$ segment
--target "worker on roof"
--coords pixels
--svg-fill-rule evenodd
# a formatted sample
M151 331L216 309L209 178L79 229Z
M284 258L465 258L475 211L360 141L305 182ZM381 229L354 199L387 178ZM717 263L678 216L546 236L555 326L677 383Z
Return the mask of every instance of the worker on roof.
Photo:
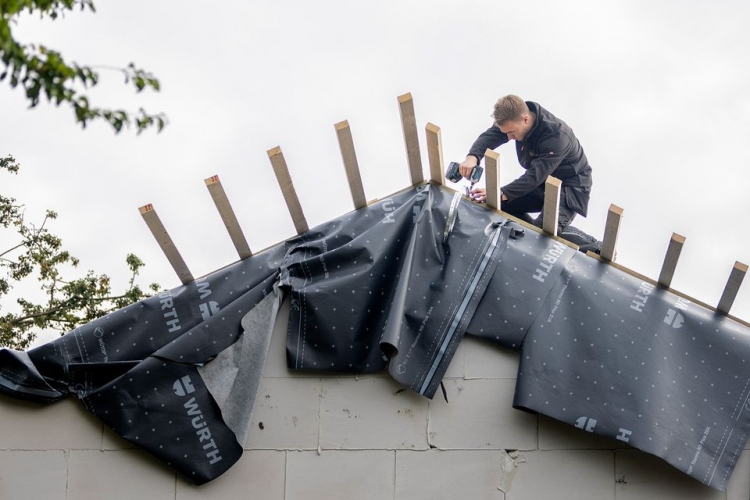
M537 103L524 100L515 95L508 95L499 99L494 106L494 124L479 136L473 144L465 160L460 166L460 174L468 179L472 170L482 159L487 149L494 149L511 140L516 140L516 150L519 163L526 171L522 176L501 188L501 207L503 211L542 228L543 213L532 219L528 212L542 212L546 179L550 174L562 181L560 199L558 229L559 234L569 225L577 213L586 217L592 182L592 169L580 143L569 126ZM486 192L484 188L474 188L470 194L477 203L486 201Z

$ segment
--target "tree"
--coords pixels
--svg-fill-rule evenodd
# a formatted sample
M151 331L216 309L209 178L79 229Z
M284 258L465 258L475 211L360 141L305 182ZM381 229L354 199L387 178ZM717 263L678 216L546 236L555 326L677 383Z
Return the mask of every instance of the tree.
M23 86L31 107L36 107L43 96L58 106L63 103L71 105L74 110L76 121L85 128L88 122L97 119L106 120L118 134L124 125L136 124L138 133L155 125L160 132L166 122L166 117L162 114L150 115L142 107L137 114L120 109L105 109L91 106L83 90L98 84L99 74L94 67L65 62L60 53L46 46L33 44L23 45L14 40L12 29L22 12L37 13L42 17L55 20L76 9L95 11L93 0L0 0L0 58L4 64L4 70L0 75L0 82L8 78L11 87ZM160 90L159 81L150 73L136 67L133 62L122 68L114 68L123 73L126 84L132 84L138 93L149 87L156 91Z
M0 196L0 231L14 233L18 236L16 242L6 249L0 247L0 284L0 299L9 294L13 284L36 276L44 293L44 300L39 303L25 299L17 299L21 313L4 313L0 305L0 347L4 346L17 349L25 349L36 336L36 330L51 328L63 333L150 295L134 282L144 264L135 254L127 254L126 261L131 276L126 291L116 295L112 293L110 278L105 274L97 274L89 270L83 278L67 280L62 277L62 267L69 265L76 267L79 263L78 259L62 248L62 241L46 227L49 222L57 218L57 213L48 209L40 225L29 224L24 218L24 205L17 204L16 199ZM16 175L21 167L11 155L0 159L0 169ZM154 292L159 291L159 284L150 284L149 289Z

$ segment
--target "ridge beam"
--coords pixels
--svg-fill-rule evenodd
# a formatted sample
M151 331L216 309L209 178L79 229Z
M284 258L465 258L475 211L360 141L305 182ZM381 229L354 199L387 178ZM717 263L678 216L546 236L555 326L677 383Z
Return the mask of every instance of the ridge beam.
M738 292L741 284L748 270L748 266L736 260L729 278L717 307L717 312L727 315L732 306Z
M658 280L659 285L665 288L669 288L671 284L679 257L686 238L683 236L676 233L673 233L671 237Z
M561 180L549 175L545 183L545 193L543 209L543 225L542 229L553 236L557 236L559 213L559 209L561 185Z
M298 235L306 232L309 228L296 193L287 165L280 147L278 146L267 151L270 160L286 203L288 209Z
M426 128L426 137L431 181L438 185L444 185L443 156L441 134L441 128L431 123L427 123Z
M223 187L217 174L213 176L205 179L204 181L217 209L226 229L241 260L246 258L252 256L252 253Z
M152 204L148 204L138 208L140 213L167 259L183 285L195 281L192 275L157 214Z
M412 185L421 184L424 180L416 122L413 99L409 92L398 97L399 107L406 150Z
M347 120L334 124L334 126L337 136L352 199L355 209L359 209L367 205L367 201L365 195L359 167L354 146L351 129Z
M608 261L614 261L617 241L624 210L616 205L611 204L609 208L605 226L604 235L601 252L601 257Z
M493 150L487 149L485 153L486 197L486 204L490 207L497 210L501 210L501 192L499 184L499 154Z

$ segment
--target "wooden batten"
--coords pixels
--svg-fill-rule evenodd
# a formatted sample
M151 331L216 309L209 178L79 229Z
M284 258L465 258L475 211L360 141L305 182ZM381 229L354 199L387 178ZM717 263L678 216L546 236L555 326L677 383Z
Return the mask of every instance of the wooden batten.
M685 237L673 232L669 244L661 270L658 281L659 285L666 288L670 287L681 251L685 241Z
M430 170L430 177L432 181L437 184L444 184L444 166L441 136L441 128L431 123L426 124L426 137Z
M352 135L347 119L334 125L336 132L350 190L355 209L361 208L367 205L367 201L365 195Z
M545 194L543 210L543 230L547 233L557 236L559 213L559 209L561 189L561 180L549 175L545 183Z
M289 173L287 165L280 147L278 146L267 151L270 160L272 165L291 217L298 235L307 231L309 228L307 223Z
M717 307L717 311L724 314L728 314L732 306L749 266L737 261L734 265L729 278Z
M192 275L157 214L152 204L148 204L138 208L142 217L179 278L182 283L185 284L195 281Z
M241 260L251 256L252 253L223 187L217 174L213 176L205 179L204 181L217 209L224 225L228 232L238 254Z
M399 108L400 112L410 174L411 181L412 185L421 184L424 180L416 122L413 99L410 93L407 93L398 97Z
M607 216L604 235L601 252L601 257L608 261L614 261L615 257L616 245L619 234L620 226L623 215L623 209L611 203Z
M501 210L501 200L499 180L499 154L493 150L487 149L485 152L485 170L486 192L486 204L490 207L497 210Z

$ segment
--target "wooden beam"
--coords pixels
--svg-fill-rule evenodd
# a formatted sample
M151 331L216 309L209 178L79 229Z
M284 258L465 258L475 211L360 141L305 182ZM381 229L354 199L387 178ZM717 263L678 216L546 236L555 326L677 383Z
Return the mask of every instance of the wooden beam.
M424 180L416 122L413 101L411 94L407 93L398 97L399 106L404 138L405 142L412 185L421 184Z
M489 207L499 210L501 210L501 199L499 181L500 177L499 172L499 154L493 150L487 149L485 152L485 168L486 190L486 202Z
M623 215L623 209L613 204L611 204L608 211L601 253L601 257L608 261L615 261L615 252L618 235L619 235L620 225Z
M367 205L367 201L365 195L352 135L347 119L334 125L336 132L342 157L353 202L355 209L361 208Z
M142 217L176 273L181 282L186 284L195 280L192 275L157 214L152 204L148 204L138 208Z
M666 253L659 277L658 282L662 287L669 288L671 284L680 254L686 238L676 233L673 233Z
M241 260L251 256L252 253L223 187L219 179L218 174L203 180L205 183L219 213L219 214Z
M444 167L441 134L441 128L431 123L426 124L426 137L430 170L430 177L433 182L440 185L444 183Z
M561 180L549 175L545 183L545 196L543 210L543 230L548 233L557 236L559 212L561 185Z
M717 311L724 314L728 314L732 306L738 292L741 284L749 267L741 262L736 261L717 307Z
M306 232L309 228L307 223L289 173L287 165L280 147L278 146L267 151L267 153L271 162L280 187L296 230L299 235Z

